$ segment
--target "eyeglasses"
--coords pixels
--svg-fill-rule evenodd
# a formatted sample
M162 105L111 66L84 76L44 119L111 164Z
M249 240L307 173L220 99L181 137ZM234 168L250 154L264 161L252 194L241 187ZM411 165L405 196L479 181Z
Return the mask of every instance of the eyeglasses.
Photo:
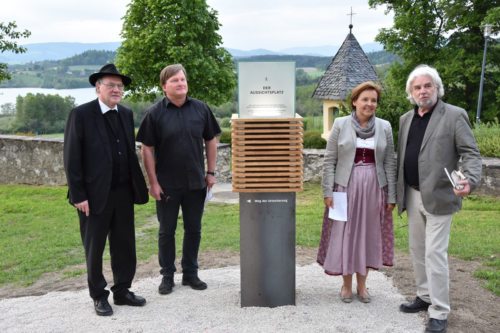
M117 88L118 90L122 90L124 89L124 85L122 84L106 83L101 82L101 84L109 88L109 89L113 89Z

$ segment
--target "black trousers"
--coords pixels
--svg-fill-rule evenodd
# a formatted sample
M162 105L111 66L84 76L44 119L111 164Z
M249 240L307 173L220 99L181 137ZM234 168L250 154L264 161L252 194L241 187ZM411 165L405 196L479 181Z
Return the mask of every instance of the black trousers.
M156 201L157 215L160 224L158 246L159 244L159 263L161 268L160 273L163 275L173 275L176 270L175 263L176 250L175 241L175 237L179 208L182 208L182 213L184 225L184 229L183 250L181 263L183 274L187 276L192 276L197 275L198 269L198 252L201 239L201 221L203 212L206 193L206 189L201 190L187 191L168 191L161 201Z
M103 212L98 215L91 214L87 217L79 211L81 239L85 250L88 281L90 296L95 299L108 296L110 292L105 289L107 283L102 272L102 258L107 238L109 238L109 247L114 284L111 290L115 296L125 294L131 286L136 270L136 257L133 202L132 191L130 185L125 185L110 191L106 206Z

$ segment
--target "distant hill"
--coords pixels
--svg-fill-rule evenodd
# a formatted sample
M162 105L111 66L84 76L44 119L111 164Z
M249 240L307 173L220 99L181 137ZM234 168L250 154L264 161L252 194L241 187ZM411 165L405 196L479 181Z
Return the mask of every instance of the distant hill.
M340 47L331 45L322 45L324 46L304 47L296 47L288 48L277 51L272 51L264 49L257 49L245 51L237 49L233 49L229 48L227 49L233 57L238 58L252 57L256 56L281 55L300 55L322 57L333 57L337 52ZM372 52L383 51L383 46L379 43L374 42L372 43L367 43L362 45L363 50L367 53Z
M24 45L27 49L27 53L15 54L10 52L0 53L0 63L17 64L50 60L59 60L71 57L82 53L91 50L116 51L121 42L95 43L76 43L66 42L64 43L48 43L28 44ZM275 51L264 49L243 50L230 48L227 49L234 58L242 58L263 55L301 55L331 57L335 55L340 46L326 45L314 47L296 47ZM369 43L361 45L365 52L381 51L383 49L381 44L377 43Z
M322 56L300 55L256 55L250 57L240 58L236 58L235 61L283 61L295 61L297 68L312 67L322 70L326 70L327 66L331 63L333 56ZM371 52L365 53L373 66L389 64L400 59L398 57L385 51L379 51L375 52Z
M9 64L9 70L12 74L12 79L4 81L0 83L0 88L14 88L29 87L52 88L60 89L67 88L81 88L89 86L88 80L88 76L99 69L102 64L113 62L116 55L116 51L94 50L88 50L76 55L71 56L60 60L50 60L36 61L20 64ZM333 55L325 56L298 55L280 54L273 52L270 54L261 54L266 50L255 50L236 54L241 56L234 56L234 62L246 60L253 61L294 61L297 68L316 68L319 72L324 71L331 62ZM378 51L376 52L368 52L367 55L373 65L387 65L395 61L399 61L397 57L385 51ZM259 55L249 55L254 53Z
M7 80L0 82L0 88L20 88L25 87L65 89L78 88L85 88L89 87L88 76L97 71L102 65L113 61L116 55L116 51L92 50L88 50L80 54L59 60L51 60L37 61L21 64L9 64L9 70L12 76L11 80Z
M27 44L22 46L27 47L27 52L20 54L15 54L10 52L0 53L0 62L10 64L21 64L31 62L49 60L59 60L71 57L82 53L86 51L93 50L116 51L121 43L119 42L93 43L81 43L61 42L59 43L47 43Z
M257 56L262 55L283 55L287 53L276 52L264 49L243 50L228 48L227 50L233 57L237 58L241 58Z

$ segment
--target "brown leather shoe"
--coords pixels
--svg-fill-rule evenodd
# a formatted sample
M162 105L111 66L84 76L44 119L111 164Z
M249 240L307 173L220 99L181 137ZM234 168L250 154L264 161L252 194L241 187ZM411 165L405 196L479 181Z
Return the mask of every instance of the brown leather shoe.
M417 296L413 302L401 304L399 308L401 312L410 313L416 313L422 311L427 311L427 310L431 304L424 301L420 298Z

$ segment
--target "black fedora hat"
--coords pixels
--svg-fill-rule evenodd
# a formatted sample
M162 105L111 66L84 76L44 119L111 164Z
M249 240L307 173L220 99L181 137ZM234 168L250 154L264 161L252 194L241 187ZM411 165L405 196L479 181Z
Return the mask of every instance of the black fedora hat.
M118 71L115 65L113 64L105 64L99 71L99 72L94 73L89 76L89 81L93 87L94 86L95 86L97 80L104 76L110 75L117 76L121 77L122 81L125 86L129 85L132 81L131 78L120 73Z

